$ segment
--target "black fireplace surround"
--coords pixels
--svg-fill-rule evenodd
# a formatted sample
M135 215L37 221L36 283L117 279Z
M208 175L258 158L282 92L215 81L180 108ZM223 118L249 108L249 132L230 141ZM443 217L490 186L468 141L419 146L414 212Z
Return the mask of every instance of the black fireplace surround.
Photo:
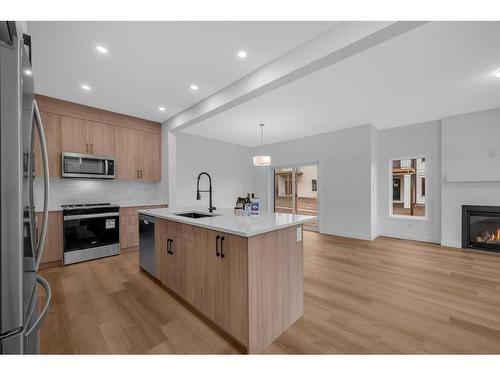
M498 252L500 252L500 206L480 206L462 205L462 248L474 249Z

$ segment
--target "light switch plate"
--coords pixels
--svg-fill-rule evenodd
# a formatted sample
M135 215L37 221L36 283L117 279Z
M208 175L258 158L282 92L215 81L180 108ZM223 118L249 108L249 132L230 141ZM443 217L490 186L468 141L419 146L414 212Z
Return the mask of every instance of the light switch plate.
M297 230L297 242L301 242L302 240L302 227L298 227Z

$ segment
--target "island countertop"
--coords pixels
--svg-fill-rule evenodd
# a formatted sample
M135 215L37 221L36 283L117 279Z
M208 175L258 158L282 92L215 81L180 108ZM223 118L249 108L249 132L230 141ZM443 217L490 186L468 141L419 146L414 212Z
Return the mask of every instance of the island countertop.
M158 218L165 219L223 232L245 237L249 237L304 223L313 220L316 216L285 214L287 213L262 212L258 215L244 216L238 216L234 214L234 210L229 208L217 208L211 217L199 218L191 218L175 215L179 213L194 212L208 214L208 209L197 207L185 207L183 208L170 208L148 209L138 210L139 213L144 214Z

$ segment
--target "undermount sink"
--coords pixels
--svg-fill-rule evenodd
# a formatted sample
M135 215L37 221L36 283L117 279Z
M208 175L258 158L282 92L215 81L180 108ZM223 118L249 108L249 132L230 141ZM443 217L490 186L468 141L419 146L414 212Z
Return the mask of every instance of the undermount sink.
M212 214L208 214L196 212L186 212L184 213L174 213L174 215L179 216L197 219L198 218L213 217L217 215Z

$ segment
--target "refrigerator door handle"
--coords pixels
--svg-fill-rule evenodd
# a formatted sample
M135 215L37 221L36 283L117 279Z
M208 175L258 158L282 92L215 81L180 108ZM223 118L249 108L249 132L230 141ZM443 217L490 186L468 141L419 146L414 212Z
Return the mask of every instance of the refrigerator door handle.
M37 282L40 283L45 290L46 294L46 301L41 313L40 314L35 323L25 332L25 336L28 336L39 328L43 322L48 312L49 307L52 296L52 294L50 286L48 282L42 276L38 275L37 276Z
M44 175L44 192L43 215L43 220L40 233L40 239L37 247L36 256L35 271L38 271L42 256L43 255L48 225L48 209L49 187L49 175L48 156L44 130L39 110L35 99L34 102L34 113L35 123L38 129L41 149ZM33 187L31 182L30 190L32 191ZM30 176L33 171L29 171ZM32 221L33 226L36 224Z

